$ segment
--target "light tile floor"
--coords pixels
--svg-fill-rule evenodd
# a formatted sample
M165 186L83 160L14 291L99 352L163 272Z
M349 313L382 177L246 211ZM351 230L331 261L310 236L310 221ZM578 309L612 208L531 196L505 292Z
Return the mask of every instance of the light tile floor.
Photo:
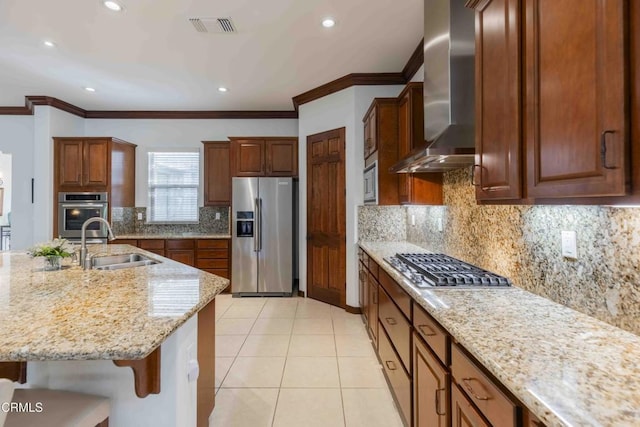
M308 298L233 298L229 295L219 295L216 299L216 406L209 419L211 427L298 427L302 426L323 427L402 427L401 421L360 316L347 313L343 310Z

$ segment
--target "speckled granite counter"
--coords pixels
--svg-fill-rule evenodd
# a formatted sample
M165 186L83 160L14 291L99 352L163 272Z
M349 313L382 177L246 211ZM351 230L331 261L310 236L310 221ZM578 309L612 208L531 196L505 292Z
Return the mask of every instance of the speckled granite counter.
M519 399L548 426L639 426L640 420L640 337L518 288L502 289L455 289L427 290L414 288L382 259L398 252L428 252L423 248L403 242L360 242L360 246L455 338Z
M228 280L176 262L128 245L89 245L90 252L102 255L137 252L162 262L154 265L109 271L83 270L77 265L58 271L42 271L43 258L32 259L23 252L4 252L0 254L0 361L49 360L124 360L144 358L191 317L207 304L229 284Z
M130 234L116 235L117 239L230 239L232 235L228 234L217 234L199 233L185 232L183 233L177 233L155 234Z

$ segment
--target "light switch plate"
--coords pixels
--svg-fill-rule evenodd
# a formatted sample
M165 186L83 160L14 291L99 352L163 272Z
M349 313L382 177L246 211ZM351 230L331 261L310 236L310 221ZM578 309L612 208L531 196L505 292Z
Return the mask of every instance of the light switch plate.
M577 259L577 246L576 231L561 231L561 240L562 256L568 258Z
M143 220L143 213L141 212L140 211L137 215L137 219L139 220Z
M221 216L219 212L218 211L215 215L215 219L218 220L222 219L221 218Z

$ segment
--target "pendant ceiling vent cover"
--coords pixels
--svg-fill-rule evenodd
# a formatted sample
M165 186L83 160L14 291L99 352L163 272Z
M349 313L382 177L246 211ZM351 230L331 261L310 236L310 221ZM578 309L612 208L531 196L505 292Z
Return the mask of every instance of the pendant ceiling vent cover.
M236 29L231 18L190 18L189 20L197 31L203 33L228 33L230 34L237 33Z

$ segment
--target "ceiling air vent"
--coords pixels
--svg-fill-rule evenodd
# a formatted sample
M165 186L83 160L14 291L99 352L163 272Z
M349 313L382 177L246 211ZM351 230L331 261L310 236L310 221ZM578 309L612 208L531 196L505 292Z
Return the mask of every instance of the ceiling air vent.
M231 18L190 18L189 20L198 32L207 33L237 33L236 29Z

